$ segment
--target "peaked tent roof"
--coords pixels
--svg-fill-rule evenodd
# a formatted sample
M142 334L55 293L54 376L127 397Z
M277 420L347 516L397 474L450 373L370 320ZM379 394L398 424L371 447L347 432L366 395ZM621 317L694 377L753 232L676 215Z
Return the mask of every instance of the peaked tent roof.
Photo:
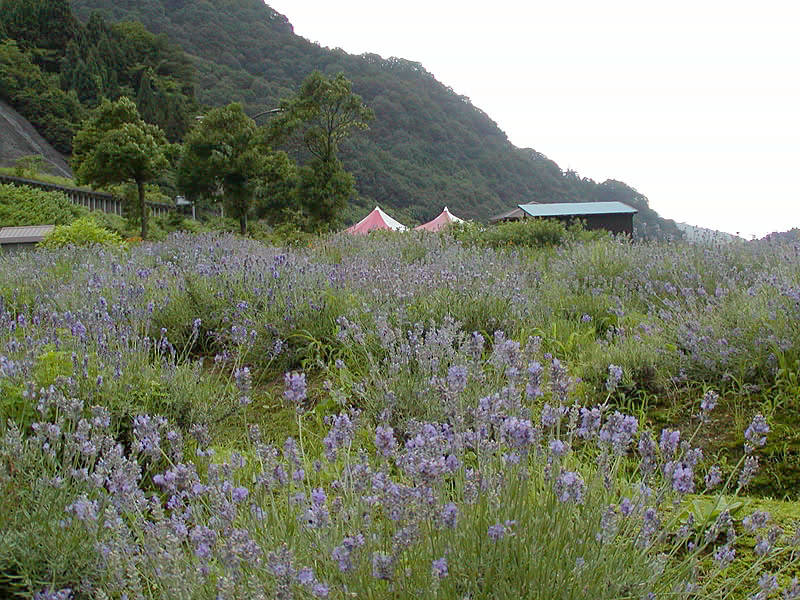
M615 201L613 202L553 203L545 204L522 204L518 207L523 210L527 215L535 217L547 217L600 214L633 214L639 211L624 203Z
M417 226L414 230L424 230L434 232L438 231L447 226L453 223L459 223L464 221L463 220L451 214L446 206L442 212L442 213L432 220L424 224Z
M344 231L347 233L354 234L366 234L370 231L375 230L388 230L403 231L408 228L388 215L377 206L376 208L363 219Z

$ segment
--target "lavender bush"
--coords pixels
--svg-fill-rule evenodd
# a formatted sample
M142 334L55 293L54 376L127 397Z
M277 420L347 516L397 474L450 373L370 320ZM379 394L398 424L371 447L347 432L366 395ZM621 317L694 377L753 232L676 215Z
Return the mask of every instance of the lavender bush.
M231 237L175 235L163 242L124 250L70 249L0 257L0 489L0 592L45 598L198 597L683 598L798 597L797 532L791 525L748 509L736 497L751 489L774 426L795 399L772 402L766 390L781 383L797 355L797 251L789 246L735 245L723 248L629 244L603 240L540 252L477 251L443 236L390 235L368 240L334 235L308 248L289 251ZM649 431L647 405L633 417L618 408L641 392L657 396L686 412L663 430ZM720 458L709 448L734 404L737 448Z

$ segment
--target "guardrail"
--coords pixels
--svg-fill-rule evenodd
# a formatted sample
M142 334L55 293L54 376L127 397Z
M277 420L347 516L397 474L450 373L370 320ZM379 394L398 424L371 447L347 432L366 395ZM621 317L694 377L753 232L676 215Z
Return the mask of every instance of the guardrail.
M69 187L33 180L0 174L0 183L29 186L52 191L58 191L66 195L71 202L85 207L91 211L101 211L122 216L125 201L110 194L82 189ZM146 202L154 216L161 216L175 210L174 206L170 204L153 202Z

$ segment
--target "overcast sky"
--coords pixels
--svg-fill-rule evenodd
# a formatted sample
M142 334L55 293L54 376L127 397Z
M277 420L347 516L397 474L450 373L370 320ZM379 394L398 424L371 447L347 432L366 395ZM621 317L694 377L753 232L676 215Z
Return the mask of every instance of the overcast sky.
M297 34L331 48L338 47L355 54L370 52L418 61L440 81L465 96L497 122L516 146L535 148L562 166L599 181L618 179L640 190L663 217L751 237L800 226L800 34L800 8L793 2L686 1L556 0L546 2L407 0L390 2L355 0L270 0L266 3L289 18Z

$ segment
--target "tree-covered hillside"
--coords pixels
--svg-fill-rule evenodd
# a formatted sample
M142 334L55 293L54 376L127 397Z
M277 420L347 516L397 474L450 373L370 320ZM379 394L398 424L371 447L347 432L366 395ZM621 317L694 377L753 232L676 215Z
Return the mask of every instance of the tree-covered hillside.
M251 115L276 106L279 100L294 91L306 75L315 69L330 75L343 72L376 115L368 133L343 146L343 163L355 175L363 207L377 202L398 212L400 216L421 221L436 215L444 204L466 217L482 219L523 202L587 201L614 198L637 206L648 234L680 235L673 223L659 218L647 205L647 198L622 183L611 181L601 184L562 171L555 163L533 150L515 148L493 121L466 98L438 82L421 64L397 58L384 59L372 53L354 57L339 49L324 48L294 34L289 20L258 0L72 0L77 15L85 21L96 10L110 20L139 20L152 32L165 35L194 57L198 73L198 100L213 106L235 101L243 102Z
M152 35L140 22L118 22L110 25L96 13L83 25L74 16L67 0L0 0L0 96L24 116L61 152L69 153L76 128L89 109L97 106L102 98L116 99L122 96L134 98L144 119L162 127L173 142L180 139L196 113L195 90L195 68L187 56L164 36Z

